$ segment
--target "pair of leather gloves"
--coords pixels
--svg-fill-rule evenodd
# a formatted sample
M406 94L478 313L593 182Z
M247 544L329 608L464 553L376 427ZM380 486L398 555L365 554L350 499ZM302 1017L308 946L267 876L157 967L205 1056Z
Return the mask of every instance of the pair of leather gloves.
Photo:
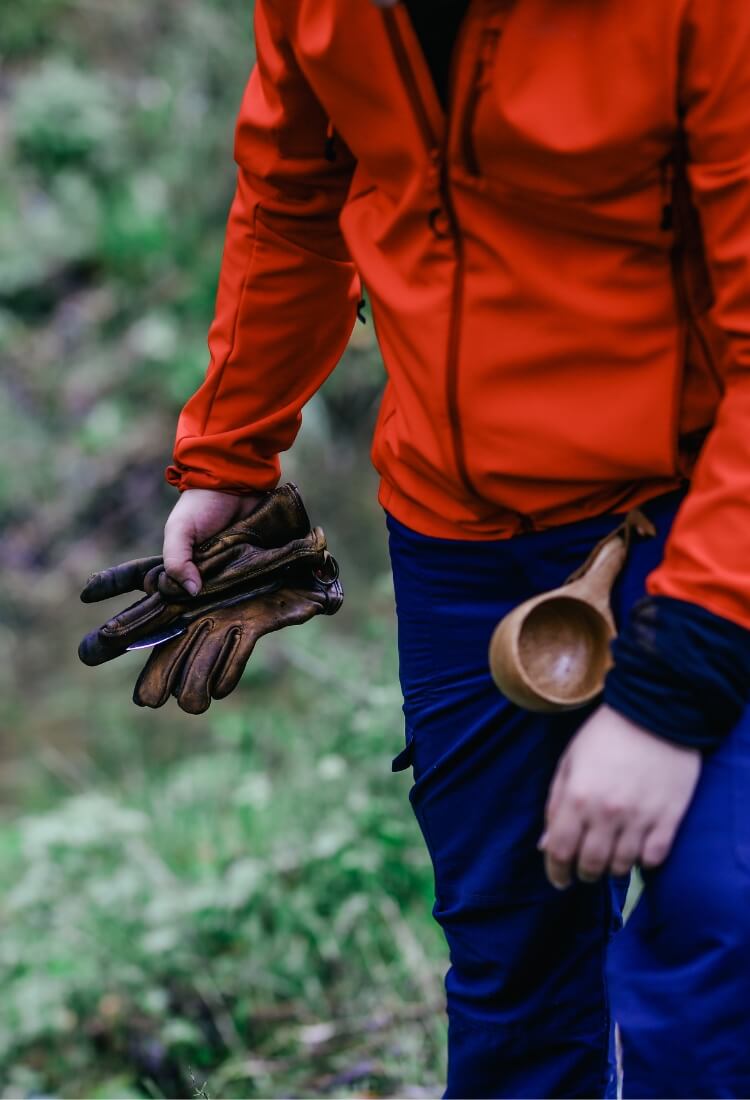
M333 615L341 606L343 595L337 563L327 550L323 529L312 528L296 485L288 484L268 493L251 515L203 542L193 554L204 586L194 598L166 574L161 556L137 559L91 575L81 595L82 602L91 603L141 590L145 595L84 638L79 647L79 658L90 667L105 663L132 649L155 647L137 681L132 699L140 706L159 708L173 695L183 710L194 715L206 711L212 700L226 697L237 686L258 638L273 631L304 622L319 614Z

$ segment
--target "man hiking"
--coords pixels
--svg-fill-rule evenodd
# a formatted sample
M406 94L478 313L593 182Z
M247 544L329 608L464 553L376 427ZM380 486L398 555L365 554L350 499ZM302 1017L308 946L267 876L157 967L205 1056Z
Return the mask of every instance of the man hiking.
M257 57L236 128L237 188L229 217L206 379L182 412L169 480L182 494L165 527L166 573L194 594L202 582L192 557L195 545L252 511L279 479L279 456L295 439L303 406L335 366L347 343L365 284L388 376L372 449L390 536L407 741L393 768L413 767L412 801L436 871L435 909L450 948L448 1097L586 1097L614 1095L613 1019L620 1025L626 1097L750 1096L750 512L750 3L742 0L401 0L255 0ZM525 599L558 586L635 506L653 522L658 536L634 543L613 597L620 632L602 700L582 711L534 715L511 704L491 682L486 650L496 622ZM625 874L641 866L646 890L625 930L617 934Z

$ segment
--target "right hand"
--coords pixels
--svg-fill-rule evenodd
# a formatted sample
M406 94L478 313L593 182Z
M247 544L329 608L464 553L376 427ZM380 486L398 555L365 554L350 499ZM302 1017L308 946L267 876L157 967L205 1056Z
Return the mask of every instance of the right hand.
M212 490L186 489L168 517L165 527L163 549L164 566L166 574L184 588L191 595L196 595L202 587L201 576L193 560L194 548L208 538L252 513L265 495L261 493L248 493L241 495Z

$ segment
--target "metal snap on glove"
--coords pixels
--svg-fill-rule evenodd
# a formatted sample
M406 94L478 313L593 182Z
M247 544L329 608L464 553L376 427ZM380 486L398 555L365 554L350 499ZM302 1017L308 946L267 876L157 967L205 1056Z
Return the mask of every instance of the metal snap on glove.
M197 548L194 558L204 583L199 595L192 597L166 575L161 557L138 559L92 575L80 596L88 604L139 590L146 594L85 637L79 647L79 658L91 667L111 660L132 649L156 647L136 685L134 700L140 706L160 707L173 694L182 708L190 713L205 712L212 698L223 698L235 688L259 636L306 620L317 614L335 614L344 599L336 561L327 551L323 529L312 528L297 488L290 484L270 492L250 516L210 538Z

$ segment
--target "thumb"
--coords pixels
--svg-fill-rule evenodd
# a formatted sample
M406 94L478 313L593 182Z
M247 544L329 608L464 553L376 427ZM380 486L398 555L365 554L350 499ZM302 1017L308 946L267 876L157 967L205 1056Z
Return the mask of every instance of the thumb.
M166 574L185 589L192 596L197 595L202 586L202 580L198 569L192 559L196 539L194 530L191 525L180 522L168 522L165 528L163 549L164 567Z

